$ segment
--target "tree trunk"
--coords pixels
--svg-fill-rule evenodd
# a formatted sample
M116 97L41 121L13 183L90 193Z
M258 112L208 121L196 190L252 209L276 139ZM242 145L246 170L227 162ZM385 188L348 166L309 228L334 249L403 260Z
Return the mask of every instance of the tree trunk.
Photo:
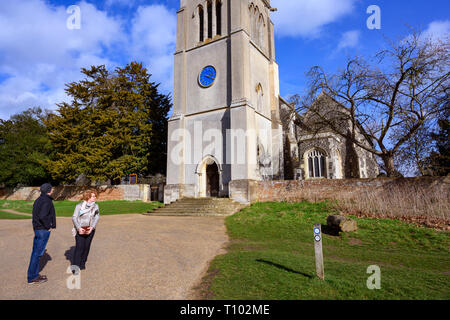
M394 158L392 154L389 154L384 156L383 155L382 159L384 163L387 176L390 177L394 177L397 175L397 171L395 169L394 162Z

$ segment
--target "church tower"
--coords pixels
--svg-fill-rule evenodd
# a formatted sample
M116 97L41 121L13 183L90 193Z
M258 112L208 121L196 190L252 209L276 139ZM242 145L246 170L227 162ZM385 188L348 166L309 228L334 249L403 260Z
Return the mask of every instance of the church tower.
M282 128L279 115L279 87L278 66L275 61L273 24L270 19L271 6L269 0L182 0L177 16L177 30L176 51L174 55L174 72L173 113L169 120L167 164L167 183L164 195L164 202L169 203L184 197L229 197L244 203L249 201L248 188L252 181L278 179L282 178L283 159Z

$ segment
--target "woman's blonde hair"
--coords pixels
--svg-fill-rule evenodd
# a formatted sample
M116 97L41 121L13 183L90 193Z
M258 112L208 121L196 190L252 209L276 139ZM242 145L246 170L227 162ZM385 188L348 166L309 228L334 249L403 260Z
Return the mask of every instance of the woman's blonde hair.
M98 199L98 192L96 190L90 189L91 190L87 190L83 193L82 200L87 201L90 199L92 194L95 194Z

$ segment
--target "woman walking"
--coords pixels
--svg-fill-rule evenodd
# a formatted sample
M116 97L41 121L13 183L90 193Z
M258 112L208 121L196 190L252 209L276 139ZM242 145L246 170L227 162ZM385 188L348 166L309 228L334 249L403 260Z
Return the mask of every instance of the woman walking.
M95 202L97 199L98 193L93 190L87 190L83 195L82 202L77 205L72 218L74 225L73 234L75 237L76 245L73 260L73 265L77 266L80 270L84 270L91 244L99 218L99 207Z

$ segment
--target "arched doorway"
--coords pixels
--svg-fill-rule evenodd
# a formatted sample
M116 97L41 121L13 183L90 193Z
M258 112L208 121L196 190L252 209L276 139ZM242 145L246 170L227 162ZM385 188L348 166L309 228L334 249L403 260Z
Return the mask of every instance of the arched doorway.
M207 155L197 166L196 171L197 179L196 186L195 197L217 197L221 196L221 191L220 187L222 182L221 179L222 169L220 164L216 158L211 155Z
M206 196L209 197L218 197L219 195L219 170L217 165L215 162L206 166Z

